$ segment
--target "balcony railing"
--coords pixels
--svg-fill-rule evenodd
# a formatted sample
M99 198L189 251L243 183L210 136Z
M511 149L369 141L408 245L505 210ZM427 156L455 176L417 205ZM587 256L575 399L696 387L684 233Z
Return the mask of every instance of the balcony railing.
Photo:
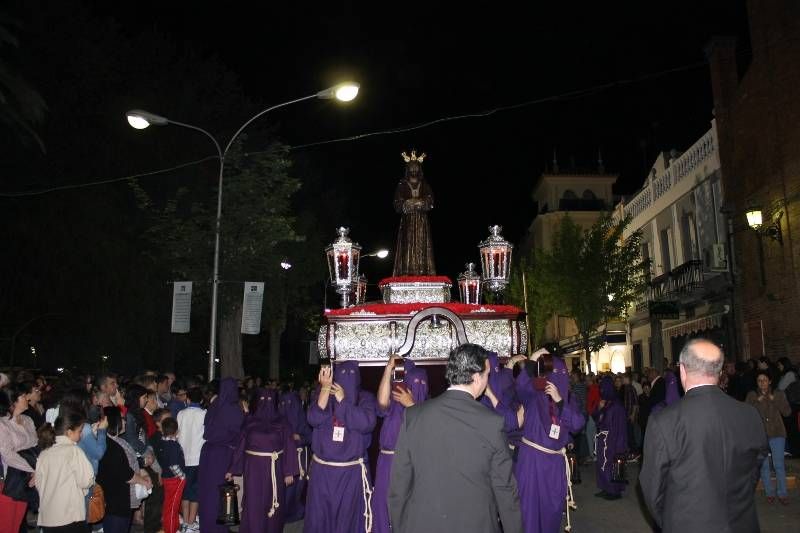
M634 305L637 312L643 311L648 308L649 302L675 299L692 294L703 288L703 265L701 260L691 260L677 267L670 272L659 275L651 280L646 291L639 296Z
M713 128L707 132L685 152L670 164L663 174L654 178L644 185L642 189L625 205L625 215L630 215L635 218L648 208L712 155L716 149L716 142Z
M669 274L670 278L669 294L672 296L679 296L683 294L689 294L703 287L703 270L702 261L698 260L690 260L672 270Z

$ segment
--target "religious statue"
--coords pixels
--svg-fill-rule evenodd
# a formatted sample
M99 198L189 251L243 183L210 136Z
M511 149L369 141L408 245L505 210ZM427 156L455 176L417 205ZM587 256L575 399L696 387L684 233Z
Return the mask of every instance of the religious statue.
M401 154L406 164L404 179L398 183L394 197L394 208L401 216L396 245L393 276L435 276L435 268L431 235L427 214L433 207L433 191L423 177L422 164L426 154L417 155L412 149L410 157L405 152Z

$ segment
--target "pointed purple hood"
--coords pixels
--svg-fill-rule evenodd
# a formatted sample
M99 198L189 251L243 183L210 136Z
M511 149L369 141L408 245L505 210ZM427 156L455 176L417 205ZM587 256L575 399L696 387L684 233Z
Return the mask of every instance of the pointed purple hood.
M354 403L358 403L358 396L360 389L360 374L358 362L354 361L344 361L335 365L333 375L333 381L344 389L345 395L345 402Z
M429 394L429 389L427 372L423 369L416 366L413 361L406 359L404 363L405 374L404 383L410 392L415 404L421 403L427 399Z

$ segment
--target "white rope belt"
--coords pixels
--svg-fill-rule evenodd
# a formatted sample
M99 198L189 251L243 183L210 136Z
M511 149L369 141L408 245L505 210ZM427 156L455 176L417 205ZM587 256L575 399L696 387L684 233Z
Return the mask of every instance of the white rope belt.
M316 462L327 466L340 467L347 467L359 465L361 467L362 487L362 492L365 505L364 517L365 519L365 533L369 533L372 529L372 511L371 507L372 491L369 481L366 465L362 457L354 461L342 462L325 461L314 455L311 458Z
M272 504L267 516L271 518L275 513L279 506L277 489L276 470L276 463L279 457L283 452L283 450L270 452L260 452L249 450L245 450L245 453L250 455L264 457L270 457L271 461L271 472L272 494Z
M392 450L380 449L380 453L383 454L390 455L394 455L396 451Z
M604 439L603 458L603 462L601 467L601 471L605 472L605 467L607 462L607 458L606 456L608 436L609 431L605 430L606 431L597 432L594 439L595 441L595 452L597 455L597 438L603 435Z
M577 510L577 506L574 500L571 479L571 471L568 459L566 453L566 448L562 448L558 450L554 450L547 448L529 440L523 436L521 441L525 444L535 449L547 454L563 456L565 464L565 475L568 489L566 499L566 504L567 525L564 530L568 532L571 531L570 509Z
M297 453L300 479L305 479L306 475L307 465L304 469L303 451L306 449L303 447L296 447Z

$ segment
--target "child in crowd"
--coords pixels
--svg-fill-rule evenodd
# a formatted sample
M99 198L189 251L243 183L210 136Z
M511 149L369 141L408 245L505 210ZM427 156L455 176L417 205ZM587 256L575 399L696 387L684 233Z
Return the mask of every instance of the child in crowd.
M162 423L165 418L172 417L168 408L158 408L153 413L152 417L157 431L148 438L148 443L155 451L159 443L163 436Z
M199 505L198 474L200 459L200 453L204 443L204 423L206 411L202 406L203 392L198 386L189 390L189 405L178 413L177 422L181 430L177 439L183 451L186 466L185 471L186 483L183 494L183 499L181 505L184 524L188 533L194 533L200 530L199 522L196 521Z
M43 532L62 532L66 533L91 531L86 520L85 498L89 488L94 484L94 472L91 464L77 444L80 439L85 420L83 414L67 411L55 420L55 445L42 452L38 459L34 478L36 487L40 495L38 523Z
M54 427L50 423L46 423L37 429L38 445L40 452L50 448L55 444L56 440L56 436Z
M174 418L166 417L160 421L162 436L157 444L156 453L158 461L162 466L162 479L164 491L164 497L162 511L163 532L168 533L175 533L179 528L179 512L184 488L186 484L185 465L183 450L177 441L178 429L178 423Z
M148 440L157 430L156 426L153 419L153 413L158 407L158 398L156 392L151 391L146 394L146 402L142 413L144 418L145 426L145 436Z

